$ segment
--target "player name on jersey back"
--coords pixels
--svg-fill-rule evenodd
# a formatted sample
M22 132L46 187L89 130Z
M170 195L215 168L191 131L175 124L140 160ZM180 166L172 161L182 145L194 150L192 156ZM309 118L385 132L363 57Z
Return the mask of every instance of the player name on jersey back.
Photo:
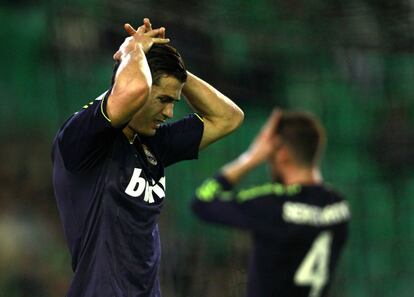
M286 222L296 224L301 224L315 226L324 226L341 223L347 221L350 217L350 213L348 205L346 201L336 203L332 204L322 207L296 202L285 202L283 206L283 218Z

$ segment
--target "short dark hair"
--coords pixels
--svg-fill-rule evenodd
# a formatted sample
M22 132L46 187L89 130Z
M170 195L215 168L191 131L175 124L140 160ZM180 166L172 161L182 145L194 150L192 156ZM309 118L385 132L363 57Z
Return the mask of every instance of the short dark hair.
M187 79L187 74L185 65L181 56L175 48L169 45L161 44L154 44L151 48L146 54L147 61L150 68L153 84L156 84L160 81L158 80L165 75L170 75L178 79L180 82L185 83ZM120 61L117 61L114 66L111 85L113 86L114 84L117 71L120 65Z
M186 82L187 74L185 65L181 56L175 48L169 45L163 44L154 44L151 48L146 54L147 61L149 65L151 72L153 83L156 84L158 83L160 78L164 75L170 75L178 79L182 83Z
M282 144L286 145L293 153L297 162L308 167L311 166L317 165L320 160L326 141L326 135L325 130L320 121L315 116L308 112L300 112L297 111L293 112L283 112L276 132L280 137L282 141Z

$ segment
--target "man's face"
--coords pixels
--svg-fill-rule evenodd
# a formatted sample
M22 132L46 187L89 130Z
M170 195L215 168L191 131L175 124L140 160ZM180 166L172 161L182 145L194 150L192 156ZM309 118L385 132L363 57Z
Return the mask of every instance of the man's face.
M157 84L153 84L148 98L143 107L136 113L128 124L131 129L140 134L147 136L153 136L156 132L156 130L164 121L173 117L174 103L178 102L180 97L182 88L184 84L174 77L173 76L165 75L160 78Z

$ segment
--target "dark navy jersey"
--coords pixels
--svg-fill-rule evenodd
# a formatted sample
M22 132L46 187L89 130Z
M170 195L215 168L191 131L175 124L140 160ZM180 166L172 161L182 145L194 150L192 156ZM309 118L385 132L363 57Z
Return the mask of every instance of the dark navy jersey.
M231 186L223 176L206 180L197 191L191 207L196 215L206 221L250 231L253 238L253 244L248 273L247 297L321 297L325 296L340 254L347 237L347 227L350 216L348 205L337 193L321 185L306 186L296 185L285 186L277 183L271 183L237 192L231 191Z
M104 94L68 119L60 129L54 141L52 154L54 191L67 243L71 253L74 275L67 297L161 297L158 279L158 268L160 261L160 242L157 222L165 197L165 184L164 167L168 166L182 160L197 158L199 146L203 132L203 123L197 115L191 115L174 123L161 126L153 137L143 137L138 135L131 144L120 129L113 128L106 115L105 108L108 95Z

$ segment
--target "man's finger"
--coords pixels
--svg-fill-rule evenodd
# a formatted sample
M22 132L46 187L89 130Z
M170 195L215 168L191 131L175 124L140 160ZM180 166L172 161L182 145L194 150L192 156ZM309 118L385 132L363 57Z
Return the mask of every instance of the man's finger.
M149 19L148 18L144 18L143 22L146 30L145 32L148 32L152 30L152 26Z
M124 26L124 28L128 34L128 35L133 36L137 31L128 23L127 22Z
M116 61L120 61L121 60L121 56L122 56L121 52L119 50L113 55L113 59Z
M159 33L159 38L165 38L166 34L165 35L166 29L163 27L162 26L163 30Z
M165 44L170 42L170 39L168 38L154 38L152 39L153 43L161 44Z
M273 111L274 115L274 123L273 121L274 127L272 127L276 130L278 128L280 120L281 120L283 114L282 109L278 108L277 108Z
M138 26L137 33L142 34L146 33L146 30L145 25L141 25L139 28Z
M280 109L274 109L266 124L265 123L266 128L270 130L271 132L275 132L274 130L276 129L280 120L282 113Z
M165 35L165 29L164 27L160 27L162 28L154 29L146 33L148 36L153 37L158 37L162 39L164 39L163 34Z
M263 126L263 130L268 130L273 128L277 123L280 117L280 111L276 109L275 109L268 118L264 125Z
M158 36L160 38L165 39L165 29L166 28L162 27L160 29L159 27Z

